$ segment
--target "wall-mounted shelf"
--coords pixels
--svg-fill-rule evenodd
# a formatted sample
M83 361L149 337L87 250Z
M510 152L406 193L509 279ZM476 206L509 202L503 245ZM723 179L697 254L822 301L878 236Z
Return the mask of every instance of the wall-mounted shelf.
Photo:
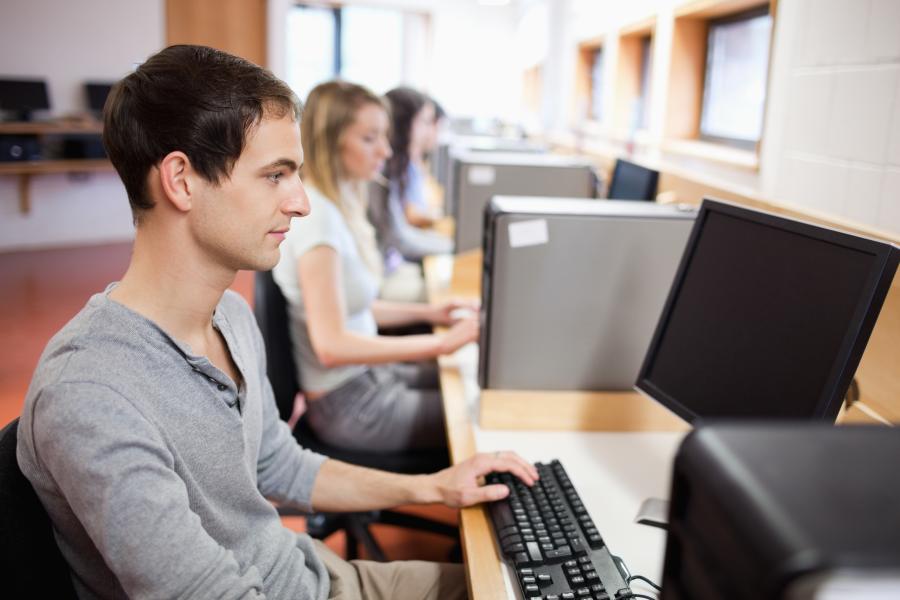
M30 189L31 177L35 175L70 173L106 172L114 170L108 159L47 159L44 160L0 162L0 175L18 176L19 207L22 214L27 214L31 208ZM103 124L92 120L77 120L75 121L29 122L0 123L0 135L31 135L35 136L93 134L101 134Z

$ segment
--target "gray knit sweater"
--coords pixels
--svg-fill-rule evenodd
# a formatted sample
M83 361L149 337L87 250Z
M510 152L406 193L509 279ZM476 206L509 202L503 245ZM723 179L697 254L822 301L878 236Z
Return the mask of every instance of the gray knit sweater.
M93 296L83 310L50 341L41 358L29 389L19 427L18 462L52 518L59 547L71 568L75 587L81 598L326 598L330 587L328 575L309 538L284 528L268 498L309 509L313 484L324 457L301 449L278 416L266 374L263 343L250 309L237 294L225 292L212 321L224 337L244 381L239 391L228 376L144 317L100 294Z

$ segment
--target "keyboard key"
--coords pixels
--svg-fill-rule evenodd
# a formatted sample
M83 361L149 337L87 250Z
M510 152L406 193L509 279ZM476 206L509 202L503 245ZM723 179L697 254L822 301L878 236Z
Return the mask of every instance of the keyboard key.
M526 542L526 548L529 557L532 561L536 562L540 562L541 558L542 558L540 548L536 542Z

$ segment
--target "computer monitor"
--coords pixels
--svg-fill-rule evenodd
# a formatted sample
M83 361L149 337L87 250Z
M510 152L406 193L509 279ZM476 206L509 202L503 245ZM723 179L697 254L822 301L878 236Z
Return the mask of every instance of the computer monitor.
M47 86L45 80L0 79L0 110L8 114L7 119L12 120L19 120L26 121L31 119L32 112L38 110L46 110L50 108Z
M101 114L108 96L112 87L113 83L91 82L85 83L85 90L87 97L87 104L89 111L98 115Z
M833 421L840 408L895 273L900 252L890 244L722 202L704 200L642 366L635 386L688 421L715 419L813 419Z
M607 195L612 200L638 200L651 201L655 200L658 184L659 172L622 159L617 159Z

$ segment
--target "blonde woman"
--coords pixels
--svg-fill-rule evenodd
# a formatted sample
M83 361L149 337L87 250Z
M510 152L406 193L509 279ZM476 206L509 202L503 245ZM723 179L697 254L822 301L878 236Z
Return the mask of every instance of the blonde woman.
M304 162L302 177L310 199L310 215L302 219L294 219L281 249L281 260L272 272L288 302L297 367L308 402L308 422L320 438L334 446L383 452L443 446L445 441L441 402L434 359L478 338L478 323L471 315L456 319L460 305L452 302L436 307L423 304L388 302L378 299L383 262L376 245L374 232L366 217L365 186L380 173L391 154L388 138L390 118L383 100L365 88L348 82L334 81L318 85L309 95L300 125ZM378 336L378 326L401 326L417 322L451 326L442 335Z

